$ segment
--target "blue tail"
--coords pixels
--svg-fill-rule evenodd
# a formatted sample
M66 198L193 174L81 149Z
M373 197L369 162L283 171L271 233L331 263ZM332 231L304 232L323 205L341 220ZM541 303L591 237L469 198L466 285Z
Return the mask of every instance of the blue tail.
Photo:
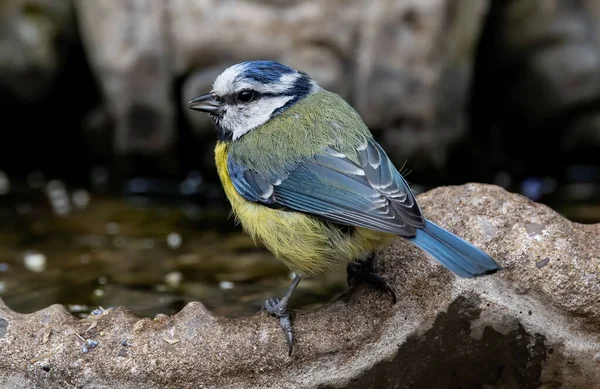
M430 221L426 220L424 229L417 229L417 233L415 237L410 239L410 241L428 253L450 270L460 277L470 278L494 273L501 269L500 265L486 253L446 230L438 226Z

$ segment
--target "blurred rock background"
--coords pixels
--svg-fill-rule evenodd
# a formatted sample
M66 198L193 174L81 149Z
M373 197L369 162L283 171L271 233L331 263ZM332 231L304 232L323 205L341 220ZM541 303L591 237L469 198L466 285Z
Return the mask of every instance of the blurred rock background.
M95 174L118 190L134 177L178 181L195 171L212 183L216 179L212 163L213 132L208 119L185 108L188 99L208 90L217 74L232 63L250 59L271 58L306 71L327 88L337 92L354 105L397 164L413 172L408 179L428 187L470 181L491 182L522 191L537 199L568 183L600 182L600 6L597 1L521 0L502 1L462 0L377 0L338 0L325 2L173 0L4 0L0 6L0 86L5 130L0 148L0 168L10 177L24 177L33 170L85 186Z
M188 110L186 101L209 90L215 77L230 64L251 59L273 59L310 73L321 85L343 96L356 108L417 192L441 185L471 182L493 183L550 205L571 219L583 222L600 221L600 2L596 0L342 0L316 1L246 0L0 0L0 104L2 115L0 142L0 254L0 293L13 307L29 309L54 302L119 304L125 301L137 312L155 313L176 299L175 310L191 298L215 302L210 309L226 306L227 296L206 294L206 283L234 291L233 300L250 294L238 286L241 282L271 296L274 287L267 283L274 273L282 275L281 292L288 283L286 269L258 266L253 243L234 236L228 255L207 243L229 241L213 231L228 214L212 214L214 204L227 208L213 165L214 132L207 116ZM177 203L192 225L152 204L149 211L132 210L122 203L133 196L139 204ZM32 284L28 261L32 258L50 269ZM215 274L200 271L207 263L218 267ZM167 236L183 240L173 248ZM260 294L253 300L259 305L267 295ZM328 296L328 289L314 301ZM10 272L22 271L20 279ZM119 286L112 295L110 286Z

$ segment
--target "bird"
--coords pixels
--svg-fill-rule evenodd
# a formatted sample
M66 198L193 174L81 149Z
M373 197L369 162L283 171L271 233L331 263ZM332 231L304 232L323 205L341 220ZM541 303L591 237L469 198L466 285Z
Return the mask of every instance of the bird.
M209 114L216 132L215 161L217 173L236 220L252 238L259 241L291 270L294 276L287 292L281 299L273 298L266 300L262 308L279 320L288 344L288 355L292 353L294 341L293 328L288 304L290 297L303 278L331 270L338 263L346 264L348 284L363 281L388 292L395 303L396 297L393 287L374 269L373 261L376 250L400 236L424 251L459 277L470 278L496 273L501 266L485 252L424 217L413 192L355 109L339 95L323 88L304 71L298 70L274 60L249 60L228 66L215 79L209 92L188 100L188 109Z

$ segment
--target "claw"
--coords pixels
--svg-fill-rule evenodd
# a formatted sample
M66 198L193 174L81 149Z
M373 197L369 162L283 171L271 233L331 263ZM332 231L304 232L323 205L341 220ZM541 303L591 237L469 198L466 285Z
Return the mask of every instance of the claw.
M280 317L280 324L283 329L284 329L286 336L288 344L288 356L291 356L293 349L293 333L294 333L289 313L288 315Z
M349 285L353 285L358 281L362 281L367 283L390 294L394 305L397 301L397 300L395 291L385 279L375 272L373 265L373 255L363 262L354 263L347 265L347 281Z
M293 348L293 335L294 331L291 322L291 317L288 311L287 307L287 303L282 303L278 298L274 298L266 301L263 307L270 314L278 318L279 318L280 324L285 333L288 344L288 355L291 355Z
M285 296L280 300L276 298L273 298L266 301L263 307L270 314L279 318L280 325L284 331L288 342L288 355L291 355L293 348L293 333L294 333L289 312L287 308L289 299L303 277L302 275L295 275L295 276Z

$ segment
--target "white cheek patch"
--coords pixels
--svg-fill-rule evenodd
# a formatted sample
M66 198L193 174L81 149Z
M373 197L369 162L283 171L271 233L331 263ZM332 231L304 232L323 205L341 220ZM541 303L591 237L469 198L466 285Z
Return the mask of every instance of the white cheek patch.
M250 74L245 74L249 69L247 64L238 64L230 67L218 76L213 84L213 92L221 96L228 96L235 95L243 90L252 90L258 92L259 98L249 103L229 103L224 107L225 111L217 124L224 130L232 134L232 139L238 139L245 134L266 123L272 116L274 112L296 97L285 94L293 90L296 82L303 77L301 73L295 71L288 73L281 74L278 79L267 83L262 83L253 79ZM308 95L317 92L321 88L311 79ZM265 74L267 79L274 76L273 74Z
M291 100L294 96L278 96L276 97L264 97L250 104L234 106L228 108L221 121L221 126L232 133L232 139L236 140L248 132L264 124L270 119L273 112L282 107Z

